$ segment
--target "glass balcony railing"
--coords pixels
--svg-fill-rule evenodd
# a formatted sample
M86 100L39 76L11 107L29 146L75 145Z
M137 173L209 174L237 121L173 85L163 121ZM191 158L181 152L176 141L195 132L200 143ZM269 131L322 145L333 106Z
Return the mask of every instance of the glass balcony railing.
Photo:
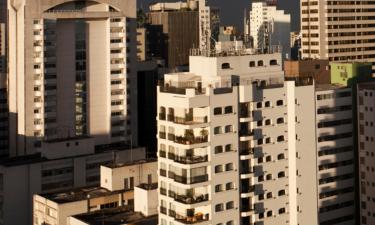
M208 174L204 175L189 177L177 175L172 172L169 171L168 173L168 177L174 180L175 182L185 184L193 184L200 183L208 181Z

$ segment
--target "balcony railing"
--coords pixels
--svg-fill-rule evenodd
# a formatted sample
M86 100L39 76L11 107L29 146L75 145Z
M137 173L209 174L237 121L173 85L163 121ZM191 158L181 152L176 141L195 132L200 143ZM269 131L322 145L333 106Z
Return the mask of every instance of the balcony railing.
M166 133L164 132L159 132L159 138L164 139L166 139Z
M209 196L208 194L196 196L186 195L177 194L171 191L169 193L169 197L175 198L173 199L176 201L185 204L194 204L204 202L209 200Z
M208 155L198 156L179 156L172 153L168 153L168 158L173 160L178 163L185 164L194 164L206 162L208 161Z
M162 206L160 208L160 213L165 214L167 214L167 208Z
M160 176L162 176L166 177L167 174L166 170L162 169L160 169Z
M207 123L208 121L208 117L206 116L202 117L174 117L173 120L174 123L179 124L187 125L196 124Z
M160 83L159 81L160 92L165 93L177 94L186 95L186 90L189 89L194 89L196 95L201 95L205 94L205 89L200 88L196 87L179 87L169 86L165 85L162 81Z
M241 192L244 193L250 193L255 191L255 187L253 184L252 186L244 185L243 187L242 185Z
M160 194L165 195L167 194L167 190L164 188L160 188Z
M184 184L193 184L200 183L208 181L208 174L199 176L189 177L177 175L172 172L171 171L168 175L170 176L168 177L172 179L176 182Z
M175 138L175 142L181 144L187 145L194 144L204 143L208 142L208 136L192 137L190 138L182 136L176 136Z
M246 148L244 149L240 149L240 155L245 155L254 154L254 149L252 148Z
M166 151L164 151L160 150L159 152L159 156L165 158L166 158Z
M193 216L184 216L177 214L176 213L175 220L177 221L186 224L193 224L202 222L210 220L209 219L209 214L204 215L203 213L197 213Z

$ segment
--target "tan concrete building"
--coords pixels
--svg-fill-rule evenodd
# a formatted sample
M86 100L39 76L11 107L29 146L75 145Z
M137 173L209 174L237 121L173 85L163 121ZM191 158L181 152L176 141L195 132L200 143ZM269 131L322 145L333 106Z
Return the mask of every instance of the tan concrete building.
M148 57L148 51L147 34L147 29L145 28L137 28L137 61L141 62L146 60Z
M334 1L300 0L301 20L302 46L302 58L312 58L327 59L330 61L365 61L375 63L375 58L374 54L375 44L372 40L375 30L372 25L373 21L372 16L375 6L372 1L341 1L343 2Z
M358 93L358 124L359 162L358 161L359 171L360 199L360 220L359 224L363 225L367 224L369 225L375 223L375 197L374 199L375 193L375 150L374 146L375 132L374 124L375 124L374 112L375 108L375 82L367 83L359 84L357 89Z
M158 153L159 175L159 225L192 223L201 224L239 224L243 225L256 224L284 224L288 225L309 224L317 224L317 195L316 162L310 159L316 159L315 143L314 88L312 80L284 81L280 53L262 54L253 54L243 51L206 55L194 50L190 60L190 72L166 74L158 89Z
M48 224L69 225L68 220L69 216L111 208L125 208L129 210L144 210L135 203L136 194L139 202L148 203L152 210L146 215L154 215L157 211L157 198L152 198L151 201L146 201L148 192L153 190L156 197L157 179L157 162L154 160L144 160L142 161L136 161L123 164L114 163L105 166L101 166L100 177L101 181L100 186L94 187L88 187L76 189L72 189L65 192L58 192L38 195L34 195L33 200L33 225L39 225Z
M318 84L329 84L330 82L330 72L329 61L327 60L323 60L316 59L312 60L288 60L284 61L284 65L285 77L289 78L302 77L313 77L317 85Z
M354 142L354 129L355 119L353 119L353 97L352 88L347 86L332 84L323 84L317 86L315 96L316 113L317 157L318 200L319 218L319 224L323 225L330 224L351 225L356 224L356 209L355 164L356 145Z
M11 155L16 156L38 152L42 145L42 140L80 136L89 136L95 139L95 146L107 146L120 143L131 142L136 145L137 114L130 111L137 109L136 85L136 0L106 0L84 1L56 0L23 0L21 1L8 1L9 81L10 139Z

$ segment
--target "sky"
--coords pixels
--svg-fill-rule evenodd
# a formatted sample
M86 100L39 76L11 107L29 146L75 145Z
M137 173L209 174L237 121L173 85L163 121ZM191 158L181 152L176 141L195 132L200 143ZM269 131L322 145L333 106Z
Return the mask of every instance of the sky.
M209 5L218 6L220 10L221 21L222 25L235 25L242 30L243 26L243 20L244 8L249 8L252 0L209 0ZM291 14L292 26L292 31L296 31L299 30L299 0L278 0L278 8L282 9ZM152 2L156 2L161 1L163 2L168 1L175 2L181 0L137 0L138 4L138 7L142 7L147 8L148 4Z

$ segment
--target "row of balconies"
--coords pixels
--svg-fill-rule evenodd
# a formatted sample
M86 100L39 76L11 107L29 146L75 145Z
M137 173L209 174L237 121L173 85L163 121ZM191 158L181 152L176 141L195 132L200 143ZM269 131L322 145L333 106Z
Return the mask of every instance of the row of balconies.
M177 136L174 134L168 134L168 140L172 141L179 144L188 145L194 144L207 143L208 141L208 135L201 136L195 137L192 135L186 135L186 134L183 136ZM159 132L159 138L162 139L166 139L166 133L164 132Z

